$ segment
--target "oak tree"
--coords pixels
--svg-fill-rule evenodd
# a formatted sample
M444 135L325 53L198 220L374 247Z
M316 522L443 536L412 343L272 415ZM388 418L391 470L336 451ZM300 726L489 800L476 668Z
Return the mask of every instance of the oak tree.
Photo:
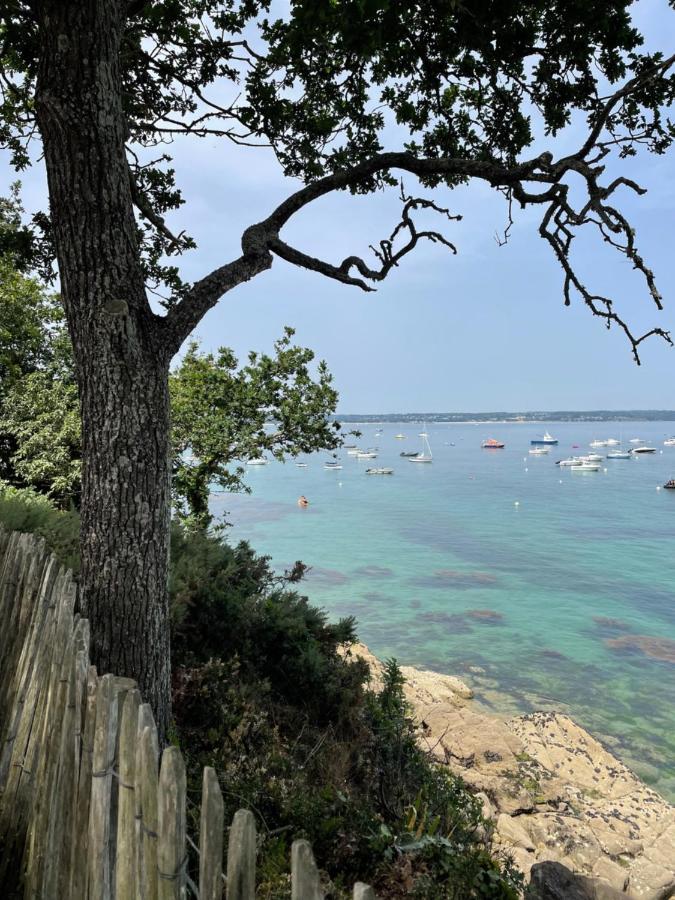
M674 97L673 57L645 50L627 0L450 0L294 0L277 8L270 0L5 0L0 9L0 136L19 168L29 163L31 143L39 139L49 190L49 214L37 221L56 253L64 305L74 350L83 424L82 545L81 603L92 624L95 660L101 667L136 677L164 729L169 715L169 656L166 593L170 496L168 364L208 310L226 294L271 267L276 258L369 291L424 239L454 249L442 232L415 225L420 209L448 216L438 197L403 196L401 221L375 247L372 261L354 254L341 261L324 260L289 242L283 228L321 197L342 189L365 195L412 175L424 188L454 187L476 179L503 193L508 210L512 203L541 211L539 230L562 269L565 303L579 296L595 315L624 331L636 358L645 335L635 334L601 287L587 284L573 264L571 252L578 231L592 229L643 276L647 295L660 309L661 299L651 271L637 247L633 227L618 208L623 192L643 189L625 175L607 176L609 155L622 159L640 150L663 153L673 140L673 128L663 111ZM194 246L188 234L168 228L165 216L182 202L165 145L176 134L219 139L253 153L248 144L271 145L283 172L305 183L241 235L241 251L190 285L181 280L178 256ZM573 120L585 122L585 134L572 152L561 151L555 135ZM152 307L149 292L160 284L168 297L166 310ZM534 139L543 135L546 150L533 152ZM657 326L647 334L669 336Z

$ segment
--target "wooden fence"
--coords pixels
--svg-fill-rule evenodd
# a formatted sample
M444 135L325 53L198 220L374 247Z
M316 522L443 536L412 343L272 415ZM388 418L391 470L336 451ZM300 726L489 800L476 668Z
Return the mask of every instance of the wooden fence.
M39 538L0 530L0 895L41 900L185 900L192 896L207 900L254 900L257 838L254 815L244 808L236 813L228 831L226 862L223 866L225 835L223 801L216 772L207 766L203 772L199 835L187 834L185 765L179 749L170 746L159 753L156 728L149 705L144 704L133 681L110 674L99 675L89 663L89 623L75 614L76 588L71 574L61 568ZM298 839L291 847L291 900L318 900L324 896L310 844ZM352 895L359 900L375 900L369 886L357 884Z

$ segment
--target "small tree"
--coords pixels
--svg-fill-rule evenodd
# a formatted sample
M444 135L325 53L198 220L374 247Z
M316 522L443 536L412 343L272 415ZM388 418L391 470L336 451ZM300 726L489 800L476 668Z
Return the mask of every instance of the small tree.
M516 204L541 210L540 232L563 269L565 303L577 294L597 317L624 330L637 360L641 341L602 291L587 286L569 256L578 229L589 224L644 277L648 294L662 306L653 276L636 247L633 228L616 205L622 190L643 191L625 175L606 180L604 162L613 151L624 157L642 148L660 153L670 146L674 132L662 109L674 96L673 57L644 52L627 0L494 2L359 0L293 0L284 16L270 18L270 0L7 0L0 9L0 88L3 93L0 135L19 168L28 164L27 142L40 135L50 195L48 231L56 249L64 305L74 351L83 422L82 543L82 606L92 625L95 662L101 667L136 677L163 730L170 714L167 582L170 494L169 364L206 312L225 294L270 268L276 258L369 291L424 239L455 249L441 232L418 228L414 215L422 209L451 217L435 200L404 196L401 221L376 247L374 262L353 254L340 262L322 260L287 242L282 229L318 199L340 189L365 194L393 183L405 172L429 188L483 181ZM241 251L190 286L183 283L171 257L193 246L188 235L172 232L163 217L182 202L165 152L153 159L146 149L164 144L177 134L272 146L284 173L304 179L305 185L242 234ZM576 150L556 154L555 134L578 113L588 127ZM169 291L168 310L161 316L150 305L147 287L161 282ZM539 127L553 149L527 155ZM574 180L586 196L578 203L569 187Z

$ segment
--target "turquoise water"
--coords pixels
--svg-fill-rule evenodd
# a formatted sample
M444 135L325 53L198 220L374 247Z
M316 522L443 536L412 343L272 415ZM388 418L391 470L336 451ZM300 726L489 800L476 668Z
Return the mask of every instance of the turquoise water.
M434 456L432 465L413 464L399 457L401 450L419 449L421 426L387 424L376 438L374 425L363 426L359 445L380 447L377 461L358 461L341 450L342 471L324 470L325 453L301 459L309 467L275 463L247 471L252 496L212 495L213 512L229 511L232 539L247 538L281 570L299 559L313 567L305 584L307 594L333 617L355 615L360 637L377 655L465 677L482 701L501 713L544 708L564 709L603 740L662 793L675 797L675 492L655 489L675 474L675 448L662 447L675 424L659 423L559 423L545 426L561 441L547 457L528 456L529 441L545 429L532 424L478 425L435 424L426 427ZM629 460L606 460L600 473L578 473L553 465L560 457L589 451L588 443L595 438L642 438L658 448L656 454ZM507 442L503 451L481 450L482 439L495 436ZM368 465L394 466L392 477L365 476ZM310 498L308 510L295 505L300 493ZM408 435L405 441L393 438L399 431Z

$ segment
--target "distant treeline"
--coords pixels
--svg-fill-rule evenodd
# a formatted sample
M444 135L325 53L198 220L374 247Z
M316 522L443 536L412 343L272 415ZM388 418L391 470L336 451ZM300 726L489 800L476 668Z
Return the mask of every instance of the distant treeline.
M658 421L675 421L675 410L592 410L590 411L546 411L506 412L502 411L477 413L472 412L432 413L350 414L334 416L342 423L369 423L436 422L567 422Z

